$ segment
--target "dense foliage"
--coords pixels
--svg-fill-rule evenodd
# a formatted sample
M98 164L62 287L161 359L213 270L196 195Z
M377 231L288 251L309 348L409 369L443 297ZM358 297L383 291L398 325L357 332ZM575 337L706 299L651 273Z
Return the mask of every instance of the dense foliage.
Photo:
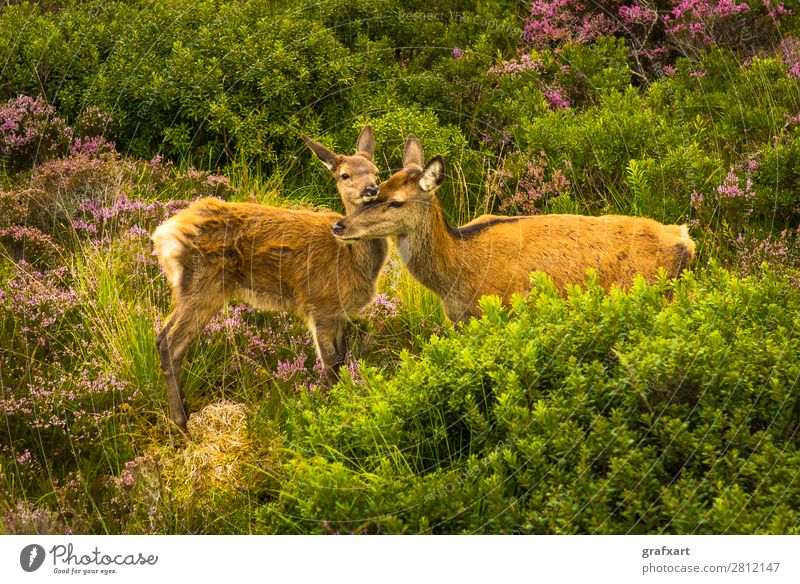
M798 289L769 275L760 280L739 280L713 267L701 282L688 277L677 284L668 300L663 286L638 285L629 293L606 293L590 279L585 290L575 289L563 299L547 277L534 277L535 289L507 311L493 298L484 299L485 316L460 333L432 339L418 358L405 355L396 375L389 378L369 370L363 383L340 385L325 404L305 405L291 417L288 438L299 454L286 465L288 474L277 502L263 510L267 529L304 531L477 533L714 533L797 532L798 522L800 455L797 438L799 409L795 394L800 366L791 356L800 350Z
M800 528L797 380L800 264L800 21L795 3L772 0L533 0L445 0L434 5L413 0L329 0L299 3L271 0L51 0L3 3L0 19L0 532L225 533L455 533L797 533ZM199 196L341 209L331 179L298 138L301 131L349 153L359 129L369 122L375 130L382 178L399 165L403 138L416 133L428 154L443 153L449 174L440 194L453 223L483 213L623 213L688 224L699 248L692 272L679 281L604 294L592 282L560 298L544 276L535 276L531 294L505 309L485 298L485 317L457 331L445 320L439 302L390 258L373 305L354 324L354 346L342 384L325 387L306 328L292 317L234 305L210 322L184 370L194 440L178 437L168 420L154 337L170 308L169 290L152 257L148 234L162 220Z

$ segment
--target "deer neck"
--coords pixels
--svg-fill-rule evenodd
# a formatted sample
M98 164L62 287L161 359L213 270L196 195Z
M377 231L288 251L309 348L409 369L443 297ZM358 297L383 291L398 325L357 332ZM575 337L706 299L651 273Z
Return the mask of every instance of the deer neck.
M463 268L459 259L462 254L462 245L451 233L438 198L434 195L429 212L422 223L413 232L395 237L394 241L403 262L409 271L418 281L441 297L451 291L454 284Z
M359 266L366 276L377 278L378 273L385 263L388 257L389 249L389 244L387 239L376 239L374 240L361 240L353 242L347 245L348 250L351 255L355 265ZM348 204L343 197L345 209L345 214L349 215L356 211L357 207Z
M388 258L389 246L388 240L384 239L378 239L374 240L361 240L350 243L346 247L349 251L353 260L353 265L358 266L364 275L370 278L377 279L379 273Z

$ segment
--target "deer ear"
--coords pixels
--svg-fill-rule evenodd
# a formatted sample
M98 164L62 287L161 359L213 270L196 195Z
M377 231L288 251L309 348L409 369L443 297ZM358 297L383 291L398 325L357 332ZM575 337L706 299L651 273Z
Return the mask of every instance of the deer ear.
M424 165L424 157L422 148L419 142L415 136L412 134L408 136L405 144L403 158L403 163L404 167L414 164L421 167Z
M356 153L368 154L367 158L371 161L373 160L375 151L375 140L371 126L367 125L362 130L358 137L356 145Z
M437 155L426 165L419 180L419 187L424 192L431 192L440 186L444 179L444 166L442 157Z
M339 160L337 155L317 142L302 134L301 136L305 143L327 168L332 172L335 170L338 165Z

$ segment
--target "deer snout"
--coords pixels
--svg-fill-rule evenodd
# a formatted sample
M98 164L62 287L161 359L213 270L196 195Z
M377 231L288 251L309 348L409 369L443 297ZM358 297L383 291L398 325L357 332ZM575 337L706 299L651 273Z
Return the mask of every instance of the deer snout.
M361 195L362 199L372 200L376 198L379 194L379 185L371 185L364 188Z
M340 236L345 232L346 228L346 226L342 225L341 221L332 225L332 231L335 236Z

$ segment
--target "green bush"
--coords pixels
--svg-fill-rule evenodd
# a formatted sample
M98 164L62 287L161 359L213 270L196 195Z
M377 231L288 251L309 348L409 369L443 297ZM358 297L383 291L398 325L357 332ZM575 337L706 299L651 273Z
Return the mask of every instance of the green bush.
M263 531L411 533L798 533L800 408L793 396L800 368L790 356L800 351L800 336L791 324L800 318L800 291L789 282L768 273L761 280L739 279L713 266L701 281L689 275L674 284L637 285L629 292L604 293L595 280L561 298L548 278L535 276L533 291L507 311L494 298L483 299L484 315L456 333L433 339L417 358L407 354L395 377L387 378L375 370L364 371L364 382L340 384L327 402L299 406L287 422L288 444L293 451L277 501L260 511Z
M632 212L638 208L640 213L648 211L661 220L673 222L685 213L690 193L709 171L708 155L691 145L691 129L684 126L671 126L665 117L647 104L646 99L632 87L621 93L610 93L602 103L579 114L571 111L560 111L522 120L515 138L523 152L544 152L562 168L576 188L578 197L588 208ZM715 159L710 166L716 172L719 164ZM669 213L659 212L666 205ZM640 178L630 175L640 173Z
M511 165L520 167L519 159L530 160L543 151L553 167L562 170L571 183L574 196L582 206L593 211L618 212L650 216L666 222L682 222L694 217L695 225L733 237L746 230L772 231L796 226L794 218L797 204L794 163L796 117L799 95L797 81L786 73L786 66L775 58L754 58L746 67L722 50L710 50L701 61L680 60L673 74L649 85L644 91L609 80L598 81L601 98L587 108L543 112L541 107L519 123L514 132L514 141L520 151L510 153ZM524 75L507 83L520 90ZM702 195L702 209L696 202L691 193ZM579 78L577 68L563 79ZM737 181L741 190L723 190ZM579 46L578 50L591 55L589 48ZM694 234L705 238L703 230Z
M467 119L488 120L469 129L469 138L476 143L498 121L486 72L498 49L513 53L521 37L520 9L510 2L473 2L438 5L435 10L423 3L332 1L285 6L262 0L234 2L171 0L156 3L92 2L63 2L55 12L29 3L7 7L0 16L0 55L4 63L0 96L43 93L73 125L88 108L101 107L116 119L114 138L123 151L148 158L160 151L171 157L190 157L194 163L209 168L235 159L274 165L300 146L297 133L348 129L352 118L372 109L368 102L385 103L398 79L395 106L430 107L449 125ZM469 57L457 62L453 50L469 50Z

